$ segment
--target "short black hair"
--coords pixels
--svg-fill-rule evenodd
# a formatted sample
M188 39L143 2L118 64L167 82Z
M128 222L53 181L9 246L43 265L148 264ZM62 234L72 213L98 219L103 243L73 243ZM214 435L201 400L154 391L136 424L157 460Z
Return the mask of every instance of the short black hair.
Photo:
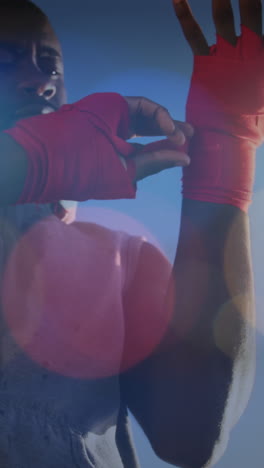
M39 7L34 3L30 0L0 0L0 8L11 10L20 10L27 11L25 10L31 11L35 13L40 17L45 18L43 17L47 18L46 14L42 11L40 7Z

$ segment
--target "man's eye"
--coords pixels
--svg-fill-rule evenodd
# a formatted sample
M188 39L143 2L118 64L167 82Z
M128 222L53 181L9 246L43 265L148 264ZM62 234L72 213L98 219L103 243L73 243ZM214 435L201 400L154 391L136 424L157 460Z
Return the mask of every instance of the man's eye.
M54 58L43 56L45 57L40 57L38 61L38 64L42 71L48 75L56 77L62 74L62 68L56 59L54 61Z

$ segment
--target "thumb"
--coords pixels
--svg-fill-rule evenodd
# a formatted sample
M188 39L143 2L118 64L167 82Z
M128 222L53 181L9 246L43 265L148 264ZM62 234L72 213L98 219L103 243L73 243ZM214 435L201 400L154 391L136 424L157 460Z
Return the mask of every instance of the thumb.
M188 150L189 143L187 140L184 145L177 145L173 140L169 139L162 139L164 140L159 140L148 144L141 147L142 152L153 152L167 150L179 151L185 154Z
M147 177L158 173L164 170L178 166L186 166L190 164L190 159L187 154L175 149L173 150L167 149L159 150L146 152L140 151L140 153L134 153L132 158L135 164L136 172L135 181L141 180Z

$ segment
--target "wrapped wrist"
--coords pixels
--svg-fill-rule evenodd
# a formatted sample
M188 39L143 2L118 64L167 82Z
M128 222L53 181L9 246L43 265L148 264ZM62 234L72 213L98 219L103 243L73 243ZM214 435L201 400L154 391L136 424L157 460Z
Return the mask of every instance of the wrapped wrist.
M28 172L25 186L18 203L40 202L55 202L62 199L76 200L99 199L135 198L135 185L119 159L119 154L126 157L134 152L133 146L126 142L123 138L128 129L129 121L127 104L124 98L114 93L103 93L90 96L79 101L75 104L65 105L58 111L53 113L20 120L15 127L5 131L24 148L28 156Z
M186 108L187 120L196 127L206 130L221 132L251 141L258 147L264 140L264 90L263 86L264 74L264 46L263 39L246 27L242 25L242 34L238 39L235 47L217 35L217 44L211 47L209 56L194 56L194 69Z
M219 133L205 130L197 130L189 146L189 153L191 157L191 165L183 169L183 188L182 192L184 197L201 201L225 204L230 204L237 207L246 212L251 204L255 170L255 158L256 148L254 144L249 141Z
M242 25L242 33L234 47L218 35L216 45L211 46L209 56L196 56L186 110L186 120L195 127L195 135L190 145L191 166L184 169L183 182L183 194L187 197L203 201L209 201L219 203L230 203L247 212L251 199L254 178L256 149L264 140L264 47L263 38Z

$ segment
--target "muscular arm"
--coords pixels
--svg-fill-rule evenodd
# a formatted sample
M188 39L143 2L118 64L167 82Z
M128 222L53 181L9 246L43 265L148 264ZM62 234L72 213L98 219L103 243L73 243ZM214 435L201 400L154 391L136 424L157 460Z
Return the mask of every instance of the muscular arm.
M158 455L176 465L193 468L209 467L220 457L225 448L230 430L245 408L253 382L255 361L253 288L248 217L247 212L253 190L255 151L263 141L263 40L261 30L261 1L244 0L239 2L242 27L241 36L236 37L232 6L229 0L212 0L212 4L217 35L217 44L210 48L192 13L187 0L173 0L174 8L186 37L195 55L194 68L187 104L187 119L196 129L190 147L191 165L183 171L183 202L180 234L176 257L164 308L164 315L172 309L173 318L166 336L160 346L146 361L123 376L123 391L129 407L141 424ZM153 315L158 313L154 306Z
M173 464L185 467L200 468L209 460L218 458L224 450L231 429L246 405L250 392L254 375L254 312L248 216L235 207L195 201L184 199L183 203L179 242L165 307L173 307L173 314L167 334L154 354L122 377L122 389L128 406L143 428L158 456ZM164 273L164 259L146 245L143 249L139 265L141 278L155 267ZM132 299L140 285L135 283L126 307L133 307ZM153 321L160 312L153 307Z

